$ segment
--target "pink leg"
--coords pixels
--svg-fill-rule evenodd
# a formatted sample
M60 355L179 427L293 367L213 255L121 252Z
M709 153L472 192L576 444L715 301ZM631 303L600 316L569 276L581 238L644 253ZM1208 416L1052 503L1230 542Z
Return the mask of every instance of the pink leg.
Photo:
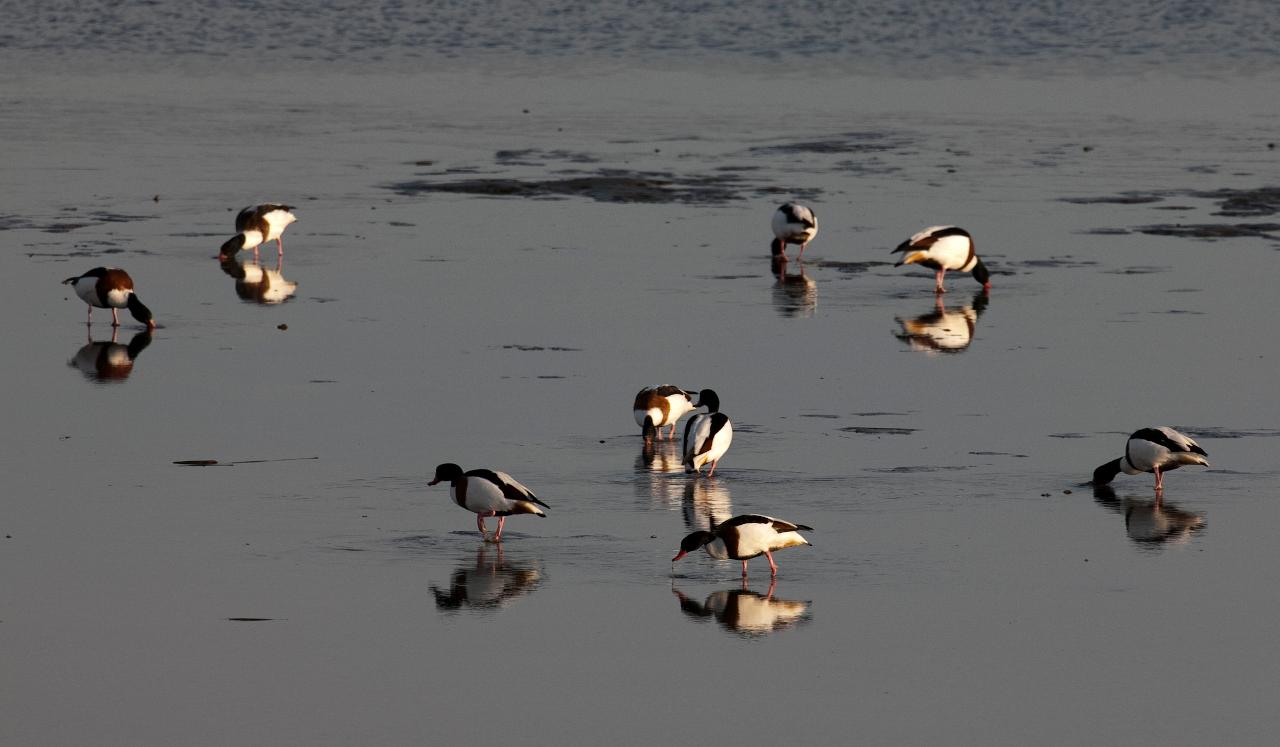
M748 574L747 569L747 561L743 559L742 564L742 575L743 579L746 579Z
M253 249L255 262L259 262L259 247L257 246L256 245Z
M278 236L277 240L278 248L278 257L282 257L283 253L282 238Z
M1155 467L1154 470L1156 482L1155 485L1155 489L1157 493L1162 492L1163 488L1162 481L1163 476L1161 471L1159 467Z
M477 526L483 538L487 538L487 530L484 523L484 514L477 514L477 518L476 520Z
M87 321L87 325L91 325L92 321L92 310L94 308L90 305L88 308Z
M777 566L772 557L771 553L767 549L764 553L770 565L771 569L771 578L776 577L777 571Z
M943 279L945 274L945 270L938 270L936 273L936 280L935 293L946 293L945 289L943 285Z
M716 461L711 463L712 465L711 469L707 475L709 478L713 476L715 470L718 465L718 461Z
M113 307L112 310L112 315L113 319L112 326L115 327L119 327L120 325L118 318L118 310Z
M798 254L797 259L798 261L802 259L803 253L807 246L807 242L805 242L800 244L800 251Z
M497 532L494 538L495 542L500 541L502 533L506 518L504 515L503 517L499 517L499 523Z

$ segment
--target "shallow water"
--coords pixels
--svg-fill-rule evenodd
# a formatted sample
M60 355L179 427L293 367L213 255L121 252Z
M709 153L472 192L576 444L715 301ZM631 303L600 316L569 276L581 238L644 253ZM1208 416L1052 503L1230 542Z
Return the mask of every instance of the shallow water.
M196 52L128 48L101 70L35 45L5 54L41 64L5 68L0 129L7 164L0 237L11 316L0 603L5 743L372 742L649 742L692 733L743 741L852 738L871 743L1266 743L1280 723L1267 696L1280 655L1272 645L1279 486L1269 300L1280 234L1270 228L1210 239L1148 231L1148 226L1268 224L1275 215L1221 215L1224 190L1275 187L1274 76L1078 75L1035 80L993 69L962 77L791 73L719 57L702 73L608 63L590 72L466 49L428 71L311 62L264 71L241 59L223 77ZM712 479L686 479L671 444L645 451L628 408L636 389L658 383L715 388L735 425L735 443ZM811 525L813 547L781 551L775 588L756 559L745 595L734 563L670 559L684 533L740 512L765 512ZM479 542L472 517L425 483L442 460L509 471L552 506L549 518L511 518L501 548ZM1174 472L1158 507L1148 477L1119 477L1111 494L1081 484L1138 426L1170 424L1198 437L1214 467ZM950 221L968 227L995 276L987 299L967 276L949 274L940 310L925 272L892 267L891 247L922 226ZM298 205L280 269L264 247L261 294L213 257L242 205L271 198ZM125 266L162 325L148 342L130 320L112 342L103 310L86 336L83 304L57 282L101 264ZM797 195L815 208L822 226L803 263L776 274L766 257L772 207ZM493 197L509 181L575 184L574 190Z

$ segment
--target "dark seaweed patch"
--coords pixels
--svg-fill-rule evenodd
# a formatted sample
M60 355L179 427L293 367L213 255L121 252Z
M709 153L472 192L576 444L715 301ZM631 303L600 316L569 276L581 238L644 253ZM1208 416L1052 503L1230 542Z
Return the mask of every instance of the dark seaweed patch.
M1211 240L1226 238L1254 237L1272 239L1280 238L1276 233L1280 231L1280 224L1269 223L1239 224L1170 224L1141 226L1134 229L1140 233L1152 235Z
M1135 275L1154 274L1170 271L1171 267L1149 266L1133 266L1129 267L1116 269L1106 271L1107 274Z
M909 435L919 430L914 428L888 427L879 427L849 426L838 429L839 431L865 435Z
M1211 200L1218 203L1218 210L1214 215L1226 217L1264 217L1280 213L1280 187L1262 187L1257 189L1222 189L1207 191L1183 190L1153 191L1147 192L1132 191L1113 196L1059 198L1065 202L1076 204L1147 204L1161 201L1169 197L1180 196ZM1192 209L1186 206L1162 206L1162 209Z
M35 228L34 224L30 220L16 216L10 216L0 215L0 230L10 230Z
M564 161L576 163L596 163L600 159L590 154L560 149L552 150L526 149L517 149L513 150L498 150L494 157L496 161L506 164L533 165L544 165L544 161Z
M892 266L891 262L872 261L860 262L851 262L828 260L822 260L816 263L819 267L830 269L849 274L861 274L878 267L885 267Z
M848 159L837 162L832 166L836 170L854 175L871 176L889 175L903 171L901 167L891 165L878 158L871 158L866 160L856 160Z
M1125 192L1118 195L1110 196L1078 197L1059 198L1064 202L1083 205L1094 204L1119 204L1128 205L1153 203L1162 201L1165 197L1158 193Z
M1043 259L1033 259L1006 263L1013 266L1039 269L1054 268L1074 268L1094 266L1100 263L1090 260L1082 260L1069 256L1062 256ZM993 270L991 274L1003 274Z
M809 140L765 146L756 146L749 149L750 153L759 155L778 154L782 155L806 153L823 154L841 154L874 153L889 151L910 145L911 141L904 137L881 132L850 132L818 140Z
M90 217L102 223L116 223L131 222L147 220L150 216L131 215L108 212L109 211L96 211L90 214Z
M1280 213L1280 187L1263 187L1258 189L1248 190L1221 189L1208 192L1192 192L1191 196L1215 200L1219 205L1219 211L1213 215L1228 217L1263 217Z
M603 170L598 174L560 179L524 180L505 178L485 178L446 182L415 180L393 184L388 187L399 194L409 196L435 192L485 195L499 197L547 198L584 197L602 202L621 203L666 203L715 204L743 198L740 179L732 175L709 176L687 176L664 173Z
M106 211L96 211L85 216L80 216L75 220L57 220L46 223L39 223L30 219L17 216L8 216L0 215L0 230L29 229L40 230L49 233L66 233L86 227L108 223L119 223L146 220L151 216L144 216L120 214ZM74 209L64 209L63 212L78 212Z
M1245 438L1272 437L1280 437L1280 429L1232 429L1221 427L1202 427L1178 426L1178 430L1191 434L1198 438L1234 439Z
M529 345L510 344L501 346L504 349L512 349L520 351L545 351L568 352L578 352L582 350L577 348L554 346L537 346Z
M966 466L929 466L922 465L918 466L904 466L888 468L864 468L864 471L870 472L891 474L908 473L926 473L944 471L956 471L970 469Z
M49 233L65 233L92 225L92 223L83 222L79 223L71 222L55 222L41 227L40 230Z

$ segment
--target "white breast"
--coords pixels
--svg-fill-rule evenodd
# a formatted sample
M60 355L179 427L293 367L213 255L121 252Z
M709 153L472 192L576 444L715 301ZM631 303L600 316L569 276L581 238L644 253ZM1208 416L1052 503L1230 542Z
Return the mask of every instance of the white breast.
M465 508L476 513L485 513L491 511L510 511L511 503L503 494L499 487L490 481L476 477L467 477L467 488L465 496ZM451 494L456 501L456 493L451 486Z
M731 444L733 435L731 422L727 422L713 437L711 448L704 453L699 454L710 435L712 420L711 414L704 413L696 416L690 421L691 432L685 457L686 461L692 460L695 468L699 469L706 463L718 461L727 451Z

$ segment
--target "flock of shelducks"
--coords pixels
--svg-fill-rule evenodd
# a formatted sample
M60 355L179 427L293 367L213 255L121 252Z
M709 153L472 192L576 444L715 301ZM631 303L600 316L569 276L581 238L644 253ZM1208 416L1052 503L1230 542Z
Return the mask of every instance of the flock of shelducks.
M709 388L694 392L670 384L643 388L634 398L633 415L647 445L661 438L664 427L672 439L679 421L685 414L696 413L686 421L681 448L686 473L700 477L704 466L711 465L705 476L711 477L733 441L733 428L729 417L720 411L719 395ZM453 502L476 515L477 528L486 541L500 542L507 517L524 513L546 518L548 506L529 489L504 472L487 469L464 470L458 464L440 463L429 486L448 481ZM683 538L672 564L700 548L714 559L742 561L742 577L746 578L748 560L764 554L775 577L778 569L771 553L785 548L810 544L798 531L813 528L760 514L744 514L716 523L712 517L710 530L698 530ZM1094 469L1092 484L1105 486L1119 474L1154 474L1157 500L1163 495L1163 474L1186 465L1209 466L1206 452L1192 439L1168 426L1139 429L1128 437L1123 455ZM990 273L975 252L972 235L957 226L933 226L918 232L891 251L904 254L895 266L917 264L935 271L935 294L945 293L943 278L948 270L970 273L986 292L990 287ZM99 267L63 281L89 306L87 324L92 324L92 308L111 309L113 327L119 327L118 310L126 309L150 331L158 326L150 309L139 300L132 278L123 269ZM268 203L244 208L235 218L236 235L220 246L219 260L228 261L241 251L253 250L256 261L260 245L275 241L279 257L283 256L282 233L297 219L289 205ZM775 262L787 262L786 245L798 245L797 261L818 232L817 216L809 207L788 202L777 209L772 218L771 256ZM484 519L498 518L497 530L490 539Z

